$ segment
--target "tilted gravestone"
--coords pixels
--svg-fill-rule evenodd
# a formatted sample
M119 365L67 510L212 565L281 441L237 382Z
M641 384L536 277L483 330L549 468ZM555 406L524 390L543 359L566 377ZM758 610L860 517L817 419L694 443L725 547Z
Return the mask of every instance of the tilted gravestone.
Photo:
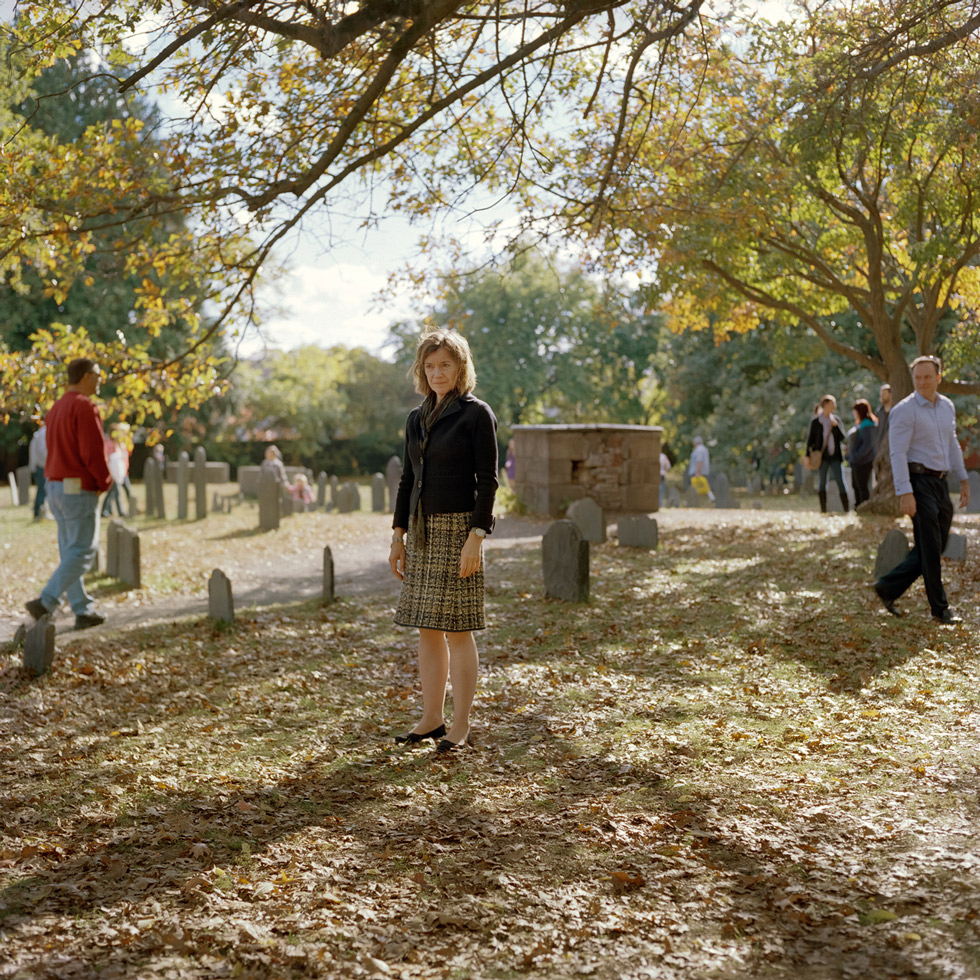
M901 530L894 528L888 531L878 548L873 575L876 581L900 564L907 557L909 550L909 544L905 535Z
M597 543L603 543L607 540L605 517L603 510L595 501L587 497L572 503L567 510L567 518L575 523L586 541Z
M950 533L942 557L950 560L961 561L965 560L966 556L966 536L956 533Z
M322 591L323 603L328 604L335 602L334 587L334 564L331 547L325 546L323 552L323 587Z
M56 630L52 615L42 615L26 632L24 638L23 661L24 668L33 676L39 677L51 668L55 653L55 642Z
M193 474L195 490L196 517L199 521L207 518L207 454L203 446L198 446L194 455L194 474Z
M260 475L258 496L259 502L259 530L269 530L278 529L280 525L280 486L274 474L264 469Z
M338 477L335 475L331 475L329 479L330 493L330 508L336 510L339 506L339 500L340 486Z
M545 591L546 596L569 601L586 601L589 597L589 542L584 539L577 525L572 520L560 520L553 523L544 534L542 541L542 556Z
M20 505L27 506L30 501L30 493L32 472L30 467L26 466L17 467L16 474Z
M327 474L322 471L318 474L317 481L317 488L316 509L322 509L325 507L326 497Z
M136 588L141 588L141 567L139 534L134 530L123 526L118 534L118 581Z
M176 478L178 494L178 501L177 518L184 521L188 515L189 455L186 450L182 450L178 457Z
M968 472L968 476L970 496L969 502L965 512L969 513L980 513L980 473L974 470Z
M619 518L617 529L617 535L619 546L634 547L656 550L658 546L658 526L655 520L646 515L624 515Z
M392 455L386 465L386 479L388 490L388 509L394 512L397 496L398 488L401 478L403 469L400 457Z
M232 588L230 581L220 569L214 569L208 581L208 593L209 615L213 620L233 623L235 618Z
M387 487L384 474L377 472L372 476L372 511L376 513L383 513L386 509L386 491Z
M12 506L20 506L20 495L15 473L10 471L8 474L8 479L11 495L11 500Z

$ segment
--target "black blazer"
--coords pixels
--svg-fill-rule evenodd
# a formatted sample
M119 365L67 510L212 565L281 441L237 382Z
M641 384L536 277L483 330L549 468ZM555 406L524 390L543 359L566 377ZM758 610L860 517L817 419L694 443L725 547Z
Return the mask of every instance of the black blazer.
M421 453L421 430L418 407L407 418L403 472L399 484L392 528L407 528L421 498L423 514L471 512L470 526L484 529L489 533L493 526L492 514L497 482L498 461L495 416L487 404L468 394L462 396L435 421L430 432L424 462Z
M835 443L834 453L829 454L824 451L823 458L832 461L843 462L843 449L846 444L846 436L836 415L832 415L832 432ZM814 449L823 450L823 428L819 418L814 417L811 422L807 442L807 450Z

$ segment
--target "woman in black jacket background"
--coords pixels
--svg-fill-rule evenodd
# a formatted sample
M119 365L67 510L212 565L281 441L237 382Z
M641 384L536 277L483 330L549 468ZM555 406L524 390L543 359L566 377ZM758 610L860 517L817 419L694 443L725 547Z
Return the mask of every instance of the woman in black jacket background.
M844 513L850 509L842 472L843 448L846 444L846 437L841 421L834 413L837 406L834 396L827 394L820 401L820 412L811 420L807 441L807 450L817 449L822 452L819 474L818 494L821 512L826 514L827 508L826 486L828 474L832 475L838 486Z
M870 403L865 399L859 399L852 407L856 426L849 434L847 458L852 470L852 481L855 499L855 508L870 497L870 481L876 452L877 436L877 419L872 410Z
M437 751L449 752L465 744L469 733L469 717L477 685L478 654L473 631L485 628L482 541L493 529L492 511L497 484L496 418L488 405L471 395L477 379L466 339L451 331L434 331L421 336L413 368L416 389L424 400L407 418L403 471L396 500L389 565L403 583L394 622L419 629L418 661L423 700L423 716L411 731L395 738L396 742L413 745L429 738L438 741ZM454 710L451 728L445 726L444 705L447 680L451 680Z

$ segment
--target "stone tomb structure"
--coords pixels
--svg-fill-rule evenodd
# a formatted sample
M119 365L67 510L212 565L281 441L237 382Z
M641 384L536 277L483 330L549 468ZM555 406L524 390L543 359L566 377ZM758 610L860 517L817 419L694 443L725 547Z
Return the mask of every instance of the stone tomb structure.
M605 424L586 425L519 425L514 427L515 455L515 491L529 509L538 513L558 516L574 501L590 496L605 512L649 513L657 510L660 478L659 460L662 432L661 427Z

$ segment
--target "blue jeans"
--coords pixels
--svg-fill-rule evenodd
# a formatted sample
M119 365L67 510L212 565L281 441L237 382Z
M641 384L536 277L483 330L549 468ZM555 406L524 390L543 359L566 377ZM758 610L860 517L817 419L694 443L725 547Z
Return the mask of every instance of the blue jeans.
M57 523L60 563L41 593L40 600L50 613L58 607L62 593L66 594L71 608L76 616L94 613L94 599L84 589L83 574L93 566L96 554L99 530L99 494L84 490L77 494L65 494L62 481L49 481L47 485L48 504Z
M46 483L43 466L37 466L34 471L35 480L37 487L34 505L34 518L40 518L46 495Z
M821 461L819 472L818 492L825 492L828 479L828 473L838 485L842 501L846 500L846 489L842 473L842 465L840 461L829 459L825 457Z

